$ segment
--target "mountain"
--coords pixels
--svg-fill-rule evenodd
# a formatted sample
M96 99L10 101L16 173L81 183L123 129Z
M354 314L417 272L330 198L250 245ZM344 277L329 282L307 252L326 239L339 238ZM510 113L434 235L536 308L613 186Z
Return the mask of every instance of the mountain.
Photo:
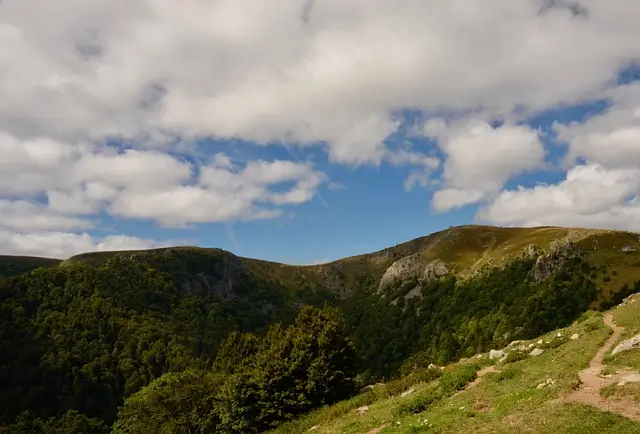
M0 410L0 423L31 423L35 420L108 426L118 419L118 409L130 399L136 399L169 373L220 371L216 367L236 364L217 360L225 338L235 332L250 333L273 349L305 342L300 332L324 342L317 333L327 333L320 327L297 326L290 332L273 331L274 324L292 328L303 306L334 308L344 320L344 330L361 359L355 380L360 386L399 377L432 363L445 364L519 340L531 339L556 328L566 327L590 309L606 309L640 288L640 242L637 234L620 231L549 227L531 228L502 228L483 226L455 227L379 251L319 265L295 266L239 257L220 249L177 247L140 251L86 253L60 261L48 259L0 257L0 267L5 277L0 283L0 365L1 401L11 403ZM232 432L248 432L264 423L290 419L322 401L316 397L292 408L282 400L276 416L256 416L256 424ZM224 387L267 387L269 381L247 367L232 386L224 380ZM259 350L251 344L260 360L269 361L279 350ZM279 385L273 391L255 391L260 397L280 396ZM284 364L264 369L289 372ZM292 380L283 373L283 384ZM287 351L277 358L287 359Z

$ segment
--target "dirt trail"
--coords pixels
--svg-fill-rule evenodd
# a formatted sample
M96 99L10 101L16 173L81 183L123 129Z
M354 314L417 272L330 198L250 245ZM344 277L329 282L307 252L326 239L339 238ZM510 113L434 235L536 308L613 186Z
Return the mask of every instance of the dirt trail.
M619 372L615 375L608 377L604 377L600 376L603 368L603 362L605 354L609 351L622 335L624 328L615 324L612 313L606 313L603 318L606 325L612 328L613 332L612 334L598 351L591 361L588 367L578 373L581 383L580 387L564 398L567 401L572 401L594 406L604 411L608 411L622 415L631 419L640 421L640 406L632 401L619 398L604 398L600 393L601 388L614 384L637 373L625 372Z

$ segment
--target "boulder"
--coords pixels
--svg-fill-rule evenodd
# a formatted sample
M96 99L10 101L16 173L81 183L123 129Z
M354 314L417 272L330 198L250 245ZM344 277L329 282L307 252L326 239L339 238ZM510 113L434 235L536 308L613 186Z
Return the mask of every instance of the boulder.
M571 335L570 340L575 340L579 339L579 334L575 333Z
M410 395L414 393L415 389L413 387L401 393L400 397L405 397Z
M505 357L506 355L504 351L502 350L495 350L491 349L489 355L489 359L492 360L497 359L501 359Z
M529 354L531 356L536 356L540 355L545 351L543 350L538 348L534 348Z
M362 415L366 413L369 409L369 407L367 406L363 406L358 408L354 411L360 415Z
M622 352L640 348L640 334L630 339L625 340L615 347L616 348L612 351L612 355Z

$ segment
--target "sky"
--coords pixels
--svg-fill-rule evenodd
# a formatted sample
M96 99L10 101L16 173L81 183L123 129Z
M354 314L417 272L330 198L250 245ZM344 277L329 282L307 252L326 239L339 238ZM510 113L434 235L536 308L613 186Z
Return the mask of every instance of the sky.
M313 264L373 251L456 225L538 226L549 225L640 230L640 1L634 0L129 0L64 1L0 0L0 254L65 257L88 251L136 249L180 245L219 247L244 256L296 264Z

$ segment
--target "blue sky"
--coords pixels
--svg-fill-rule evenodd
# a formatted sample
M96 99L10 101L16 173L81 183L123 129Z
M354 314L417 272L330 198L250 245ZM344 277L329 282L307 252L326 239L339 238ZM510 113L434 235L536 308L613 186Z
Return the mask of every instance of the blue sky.
M190 244L227 249L240 255L298 264L314 263L377 250L456 225L480 223L508 226L556 225L640 230L640 60L639 3L626 0L531 1L491 0L452 0L432 3L415 0L353 2L318 0L302 4L293 0L243 0L189 1L189 7L149 0L118 0L50 6L45 17L37 12L37 0L3 3L0 18L0 59L10 67L0 70L0 96L6 109L0 110L0 253L63 257L87 251L131 249Z

